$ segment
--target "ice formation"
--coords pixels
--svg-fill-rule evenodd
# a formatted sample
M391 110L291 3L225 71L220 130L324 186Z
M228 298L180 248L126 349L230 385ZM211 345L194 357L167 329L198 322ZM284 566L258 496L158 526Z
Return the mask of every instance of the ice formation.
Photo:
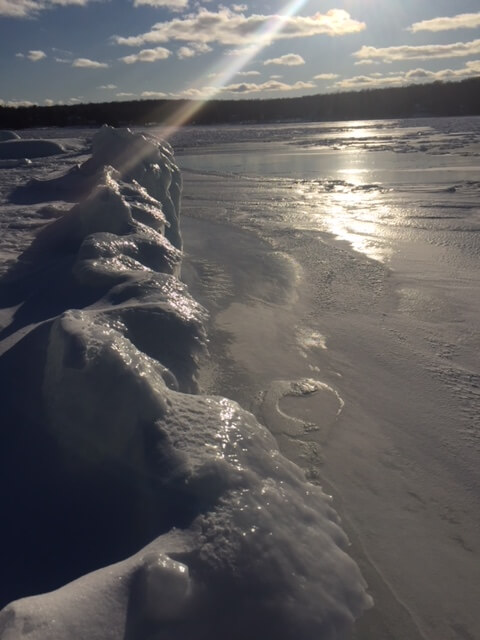
M20 137L16 132L8 130L0 130L0 142L3 142L11 140L18 140L21 138Z
M0 500L6 529L2 552L2 604L10 603L0 613L1 640L118 639L160 638L182 640L265 638L341 638L370 602L360 572L347 553L348 542L326 494L306 481L303 472L281 455L271 434L249 413L229 399L199 395L195 380L196 358L205 341L204 312L178 279L181 248L179 225L181 181L170 147L144 135L105 127L94 136L92 157L64 176L29 188L76 194L81 200L42 230L1 283L2 299L16 309L11 325L2 335L12 346L0 357L0 375L4 381L5 401L0 408L2 431Z
M56 142L48 140L26 140L11 138L0 141L0 159L20 159L50 156L64 152L62 145Z

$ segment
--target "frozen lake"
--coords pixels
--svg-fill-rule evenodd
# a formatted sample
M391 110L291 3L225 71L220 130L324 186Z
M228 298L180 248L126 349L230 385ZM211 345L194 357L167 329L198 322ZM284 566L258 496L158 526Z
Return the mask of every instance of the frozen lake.
M201 358L200 391L237 400L274 434L281 451L303 469L308 479L329 492L352 544L350 551L367 581L376 605L358 621L353 637L359 640L470 640L480 637L478 602L480 595L480 355L480 118L462 118L184 128L170 137L183 178L181 229L184 241L182 276L194 298L208 309L209 356ZM127 184L111 173L101 186L113 200L121 193L120 212L136 205L140 213L130 242L121 243L112 233L98 242L99 256L109 264L100 277L114 278L117 269L126 269L130 283L123 292L97 300L92 291L73 287L63 266L78 258L60 248L50 262L48 251L36 264L27 297L2 298L0 348L7 366L14 346L28 363L28 334L70 308L95 319L87 337L102 344L105 319L127 300L129 323L141 301L175 307L179 315L201 314L180 283L160 286L151 272L152 232L147 243L143 222L155 207L138 185ZM20 161L0 158L0 241L1 275L13 267L39 231L65 216L77 199L82 175L75 167L89 158L92 129L23 131L21 136L59 142L63 154ZM338 595L339 608L348 619L352 601L359 611L365 604L361 583L348 562L315 547L317 535L330 530L321 519L313 532L294 514L303 500L292 497L275 503L272 555L261 554L264 576L247 561L246 585L259 579L259 594L283 598L268 558L284 572L283 557L300 558L301 571L285 588L304 594L313 621L322 609L315 591L302 588L303 573L321 590L318 571ZM235 430L239 424L255 447L240 448L243 456L253 451L259 460L245 462L246 475L266 460L258 441L270 442L248 413L230 421L228 399L206 400L200 411L186 381L181 393L163 389L144 357L130 343L124 361L125 398L135 395L136 408L118 415L115 389L98 401L100 415L134 423L158 391L179 413L175 428L188 430L198 419L212 431L213 452L219 439L240 447ZM197 336L172 332L175 355L165 350L169 368L180 378ZM216 624L218 594L213 588L202 619L204 638ZM142 350L163 348L154 331L137 327L135 337ZM188 563L189 555L175 533L166 535L166 548ZM64 362L66 372L84 372L74 350ZM288 612L295 624L311 625L300 605ZM85 393L106 380L89 374L80 379ZM138 553L117 567L121 573L140 562ZM212 566L225 538L220 527L215 541ZM332 637L337 637L336 617L325 615ZM113 339L114 352L124 353L125 337ZM126 330L116 318L105 335ZM244 559L261 550L263 542L246 548ZM162 440L165 458L176 464L173 453ZM224 602L233 604L229 574ZM59 283L60 297L49 283L50 271ZM170 248L172 272L180 255ZM198 477L203 492L217 491ZM192 456L204 446L192 440ZM148 128L148 134L162 136L161 128ZM218 404L221 419L208 412ZM30 377L40 368L33 357ZM186 616L185 639L190 640L190 626ZM246 609L238 599L239 621ZM107 535L102 553L111 553ZM242 526L256 533L247 517ZM92 406L97 402L98 389L92 390ZM110 628L110 609L102 620ZM279 623L277 632L293 635ZM256 484L244 494L255 497ZM93 248L85 247L86 265ZM168 244L156 238L163 251ZM227 613L220 622L229 626Z
M204 383L208 389L239 400L268 424L283 449L335 495L378 607L359 621L360 637L476 638L480 633L477 603L480 592L480 514L478 509L480 444L480 234L480 118L368 122L206 129L181 132L176 143L185 182L183 206L186 246L192 265L192 286L212 314L212 348L215 364L205 364ZM310 396L295 397L289 382L310 377L329 387Z

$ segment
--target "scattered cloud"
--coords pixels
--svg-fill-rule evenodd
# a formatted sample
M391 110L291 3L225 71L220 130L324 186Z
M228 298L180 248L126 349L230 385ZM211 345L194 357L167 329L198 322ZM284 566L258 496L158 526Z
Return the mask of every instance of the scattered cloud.
M46 53L44 51L38 50L31 50L26 54L19 52L14 55L18 58L24 59L22 58L27 58L33 62L36 62L43 59L47 57Z
M305 64L305 61L303 57L297 54L289 53L291 54L286 54L279 57L266 60L263 64L265 65L271 65L273 64L277 65L292 66L296 66Z
M269 76L271 77L269 78L274 79L280 79L284 76L277 74L273 74Z
M317 13L312 16L288 15L260 15L254 14L247 16L222 6L218 11L210 11L201 7L196 14L191 14L168 21L156 23L150 31L136 36L123 37L115 35L114 40L117 44L138 47L145 44L164 43L174 40L181 41L209 43L213 42L228 46L258 44L259 38L271 41L283 39L300 38L321 35L339 36L350 33L356 33L365 29L365 23L352 19L348 12L338 9L333 9L324 14Z
M117 94L116 92L116 97L123 98L135 98L138 96L134 93L130 92L118 92Z
M30 49L30 50L27 54L23 53L16 53L15 56L17 58L27 58L33 62L37 62L42 59L47 57L47 55L45 51L41 51L37 49Z
M338 74L332 73L320 73L322 74L315 75L313 79L316 80L331 80L336 78L339 77Z
M179 59L183 59L195 57L197 55L195 50L193 48L186 46L181 46L177 51L177 56Z
M453 70L449 68L437 71L432 71L421 68L410 70L406 72L374 73L367 75L361 75L339 80L329 88L338 90L346 90L369 89L388 87L396 87L419 83L429 83L437 81L448 81L461 80L480 75L480 60L467 62L463 68Z
M41 50L30 50L27 56L32 62L36 62L41 60L47 57L45 52Z
M47 106L53 106L55 103L56 102L52 99L45 99L44 101L44 105Z
M225 55L232 56L236 56L249 58L254 55L258 52L258 47L254 45L250 45L245 47L239 48L229 49L225 51Z
M181 11L188 6L189 0L134 0L134 7L143 6L149 6L159 8L165 8L169 9L173 11Z
M168 97L168 94L164 93L165 92L151 91L143 91L140 96L142 98L156 99L160 99Z
M96 61L86 58L77 58L72 62L72 66L79 68L96 68L94 69L103 68L109 68L109 64Z
M151 49L144 49L135 54L130 55L120 58L120 60L127 64L131 64L139 62L147 62L151 63L160 60L166 59L171 55L171 51L163 47L158 47Z
M51 9L57 6L85 6L90 2L96 0L0 0L0 17L21 18L27 18L36 16L40 11Z
M211 97L216 93L219 93L217 88L209 86L201 88L190 88L171 94L172 97L175 98L200 99L205 99Z
M30 101L24 100L19 100L15 99L6 101L0 99L0 106L9 107L27 107L34 106L36 103Z
M298 81L292 84L283 83L277 80L269 80L261 84L251 83L245 83L231 84L226 86L221 89L225 92L240 94L246 94L264 92L291 91L316 88L315 84L311 82Z
M413 46L407 45L382 48L378 48L371 46L364 46L352 55L359 61L356 64L364 63L364 61L373 61L389 63L396 61L411 60L419 60L449 58L480 55L480 39L468 42L460 42L449 44L437 44Z
M241 71L237 72L237 75L245 77L261 75L259 71L253 70L249 70L251 71Z
M292 84L283 83L273 79L262 83L235 83L219 87L209 86L188 88L180 92L168 94L170 97L202 100L225 94L244 95L258 93L293 91L298 91L316 88L316 85L312 82L307 82L299 81Z
M0 16L19 18L24 18L39 10L38 3L33 0L0 0Z
M117 88L117 86L113 84L107 84L105 85L101 85L97 87L97 89L104 90L113 90Z
M207 53L212 51L212 47L204 43L191 43L187 46L180 47L177 51L177 57L180 59L191 58L201 54Z
M460 14L450 17L439 17L414 23L409 27L409 31L414 33L422 31L428 31L435 32L465 28L480 28L480 12L476 13L466 13Z

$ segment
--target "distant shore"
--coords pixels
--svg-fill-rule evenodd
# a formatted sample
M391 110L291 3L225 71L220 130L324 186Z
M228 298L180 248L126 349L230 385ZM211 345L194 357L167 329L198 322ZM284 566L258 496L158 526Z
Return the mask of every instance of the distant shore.
M107 124L118 127L126 126L166 125L174 129L184 125L254 124L289 122L394 119L429 117L451 117L480 115L480 77L454 82L438 82L397 87L312 95L292 98L217 100L200 101L188 100L138 100L68 105L60 104L49 106L0 106L0 129L22 129L36 127L61 127L84 126L95 127Z

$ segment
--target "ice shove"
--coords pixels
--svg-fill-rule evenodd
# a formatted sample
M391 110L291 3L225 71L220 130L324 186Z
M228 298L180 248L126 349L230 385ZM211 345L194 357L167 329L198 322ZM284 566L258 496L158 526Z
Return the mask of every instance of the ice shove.
M80 182L88 174L90 189L82 201L44 228L7 278L6 286L24 292L12 325L22 336L0 358L0 374L5 383L2 408L1 496L6 527L1 560L4 603L16 598L0 612L1 640L160 639L191 640L242 639L341 638L371 601L358 567L347 554L348 542L329 499L319 487L307 483L303 472L280 454L272 434L232 400L198 394L195 382L196 356L205 341L204 312L177 278L181 243L178 222L181 182L170 148L143 135L105 127L94 137L92 158L74 172Z

